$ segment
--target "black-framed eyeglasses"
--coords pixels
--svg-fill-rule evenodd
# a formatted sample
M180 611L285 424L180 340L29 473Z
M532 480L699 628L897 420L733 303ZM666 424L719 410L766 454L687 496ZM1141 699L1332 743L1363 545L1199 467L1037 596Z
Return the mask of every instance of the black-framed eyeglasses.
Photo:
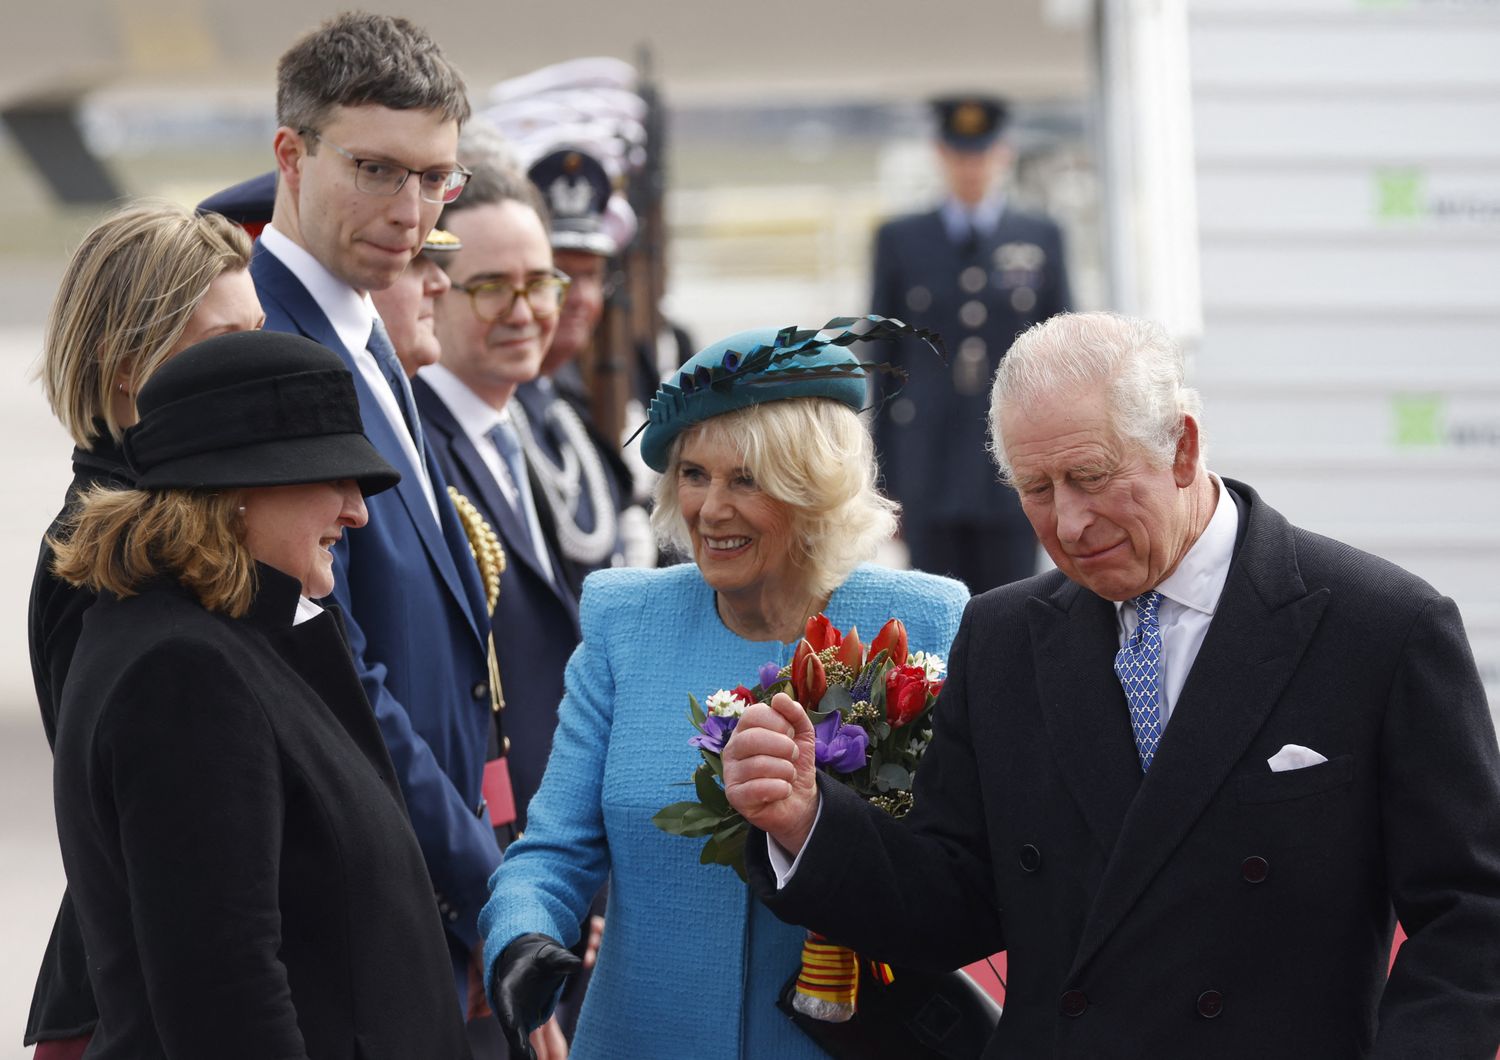
M457 199L471 176L471 172L461 166L423 170L414 170L390 161L357 157L350 151L331 141L315 130L304 129L301 134L314 138L355 164L355 185L358 190L374 195L393 196L401 191L410 175L419 177L420 196L423 201L436 204L450 203Z
M524 297L533 315L539 318L548 318L558 313L572 279L560 270L553 269L550 274L533 278L523 285L517 285L504 278L493 279L471 284L453 284L451 290L467 294L475 315L481 320L489 323L510 315L513 311L518 298Z

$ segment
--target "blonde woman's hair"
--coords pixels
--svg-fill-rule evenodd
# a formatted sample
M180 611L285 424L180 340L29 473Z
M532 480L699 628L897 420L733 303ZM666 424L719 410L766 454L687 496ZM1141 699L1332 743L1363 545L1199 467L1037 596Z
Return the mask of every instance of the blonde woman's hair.
M86 235L67 266L48 318L40 373L51 409L80 447L90 448L98 437L100 420L118 443L124 432L114 413L112 398L117 376L126 369L134 392L167 360L213 280L225 272L248 268L252 246L245 232L218 214L200 214L168 202L143 202L120 209L103 220Z
M708 419L683 431L672 443L667 469L658 482L652 523L662 541L689 552L689 537L678 494L677 471L685 440L696 437L734 447L761 491L792 508L792 560L816 595L823 596L836 589L859 563L873 556L879 544L894 534L899 505L879 493L872 439L855 411L840 402L824 398L793 398L753 405Z
M106 590L121 598L136 595L147 582L163 575L172 576L194 593L205 608L241 618L248 610L256 589L255 562L244 542L239 491L205 492L176 489L147 491L96 486L82 493L65 518L59 531L46 542L54 550L53 572L66 582L98 592Z

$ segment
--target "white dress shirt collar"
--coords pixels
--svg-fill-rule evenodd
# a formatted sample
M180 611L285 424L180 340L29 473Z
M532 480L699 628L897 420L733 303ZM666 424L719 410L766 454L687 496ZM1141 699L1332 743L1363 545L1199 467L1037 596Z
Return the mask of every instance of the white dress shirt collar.
M465 433L472 440L484 439L497 423L509 420L501 411L495 409L472 391L469 387L441 363L426 366L418 371L419 377L429 384L446 405Z
M332 273L308 251L268 224L261 233L261 242L294 276L307 290L329 321L346 349L352 353L366 349L377 312L368 293L357 291Z
M1157 585L1156 589L1166 598L1209 616L1215 613L1229 571L1238 529L1237 505L1217 475L1209 474L1217 491L1217 503L1208 525L1170 576Z
M529 484L523 485L515 481L509 466L490 435L492 429L503 422L517 432L517 441L526 445L510 414L509 403L499 411L483 400L455 375L439 363L422 368L419 373L447 407L474 446L505 498L527 527L533 552L543 573L552 584L556 585L556 576L552 568L551 551L543 531Z

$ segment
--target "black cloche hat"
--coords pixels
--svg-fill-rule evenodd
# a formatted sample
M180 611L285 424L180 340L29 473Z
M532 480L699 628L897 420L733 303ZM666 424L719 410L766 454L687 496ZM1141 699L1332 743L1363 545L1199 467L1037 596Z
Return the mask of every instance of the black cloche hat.
M353 378L336 353L305 337L269 331L247 331L218 336L190 346L170 360L144 384L136 400L140 421L125 432L123 451L141 489L257 487L355 479L366 496L393 487L401 474L385 461L364 435Z

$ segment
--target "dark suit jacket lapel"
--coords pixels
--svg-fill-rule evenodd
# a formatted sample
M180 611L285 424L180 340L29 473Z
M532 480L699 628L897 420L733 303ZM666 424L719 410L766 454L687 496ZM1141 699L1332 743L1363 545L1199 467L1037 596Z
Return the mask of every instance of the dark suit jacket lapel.
M508 561L520 563L545 582L555 582L546 573L533 546L530 531L505 498L487 465L465 431L435 391L419 378L413 384L423 419L442 439L464 480L458 488L478 494L470 498L490 517L505 545ZM572 613L577 609L568 592L558 592Z
M1079 972L1128 912L1207 807L1270 714L1313 635L1327 601L1327 590L1309 594L1300 576L1290 526L1247 487L1231 484L1247 509L1244 541L1232 564L1218 608L1175 707L1150 770L1128 810L1077 951L1073 972ZM1117 711L1122 718L1126 709L1122 693L1116 688Z
M487 624L482 599L469 591L469 586L478 584L477 574L466 582L460 575L453 556L467 556L468 546L455 515L443 520L452 526L438 525L415 467L411 464L391 424L331 323L307 290L284 265L257 242L251 270L263 303L268 301L267 294L304 335L337 352L353 376L365 434L388 462L393 464L403 476L393 491L400 499L423 544L450 592L459 600L477 639L484 641ZM433 461L428 457L428 473L438 497L439 513L447 507L445 482L440 473L433 475Z
M1067 785L1106 857L1115 847L1125 815L1140 785L1141 775L1123 694L1116 682L1100 680L1100 673L1113 677L1113 658L1118 648L1117 615L1113 604L1065 579L1052 597L1027 601L1036 662L1039 702L1055 760Z

